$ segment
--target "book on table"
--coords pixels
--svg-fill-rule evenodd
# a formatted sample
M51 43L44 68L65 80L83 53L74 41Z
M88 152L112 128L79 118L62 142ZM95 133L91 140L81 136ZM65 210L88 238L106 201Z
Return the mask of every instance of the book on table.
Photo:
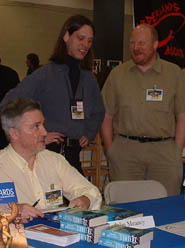
M131 217L136 217L143 216L143 213L136 211L126 209L112 206L108 206L107 205L103 206L100 210L96 210L95 212L104 214L108 216L108 221L112 221L119 220Z
M9 182L5 183L0 183L0 247L3 248L27 248L28 246L24 230L24 226L20 223L20 219L18 211L17 198L16 192L15 190L14 183L12 182Z
M88 242L97 243L101 235L101 231L109 226L108 224L98 225L99 226L90 227L78 224L75 223L62 221L60 224L60 229L65 231L69 231L76 232L80 233L80 239Z
M85 240L89 242L97 243L103 229L105 229L108 227L107 222L113 220L118 220L130 217L135 217L142 216L143 214L139 212L129 210L121 208L109 206L104 206L102 209L98 210L89 211L76 208L64 210L54 214L53 213L47 214L45 215L48 217L54 220L59 220L60 222L60 228L63 230L76 232L80 233L80 238L81 240Z
M145 242L140 245L141 244L134 244L125 242L121 242L114 240L113 240L106 238L100 237L98 244L104 246L111 248L150 248L151 244L151 241L150 240Z
M126 227L123 225L115 225L111 226L106 229L102 230L101 235L102 238L107 238L113 240L131 243L134 244L142 244L148 241L153 239L153 231L149 229L138 229Z
M34 225L26 228L25 231L27 238L44 242L60 246L67 246L80 241L80 235L77 233L69 232L61 230L60 229L49 226L42 224L37 224L39 225Z
M63 221L67 221L88 226L94 226L104 224L108 221L120 220L123 219L131 217L137 217L142 216L144 215L140 212L130 210L117 207L109 206L104 206L99 210L84 211L77 208L69 209L59 212L58 213L58 218Z
M103 214L104 213L99 213L96 211L82 210L78 208L71 208L73 209L69 209L59 212L58 213L58 217L61 222L63 221L76 223L82 225L91 227L104 224L107 223L108 219L107 215Z

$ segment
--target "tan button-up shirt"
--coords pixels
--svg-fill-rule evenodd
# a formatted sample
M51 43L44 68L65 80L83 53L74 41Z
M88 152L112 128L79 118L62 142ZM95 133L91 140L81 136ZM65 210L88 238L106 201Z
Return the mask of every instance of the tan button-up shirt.
M36 200L40 199L40 200L37 206L39 208L46 208L45 197L45 192L51 190L51 185L54 185L54 189L62 189L63 194L67 199L71 200L77 197L84 195L88 197L91 203L90 205L90 209L99 209L101 204L102 198L100 193L98 189L83 177L76 169L72 167L62 155L46 150L38 153L35 160L33 170L29 170L28 164L19 154L15 152L11 145L0 151L0 182L14 182L19 203L28 203L32 205Z
M114 117L113 126L114 132L127 135L134 136L163 137L175 137L175 120L177 115L185 111L185 78L180 68L176 65L161 59L158 57L156 62L150 69L143 73L131 60L123 64L118 66L112 70L105 84L102 92L106 111L106 113ZM146 101L146 95L147 89L154 89L154 87L163 91L162 101Z

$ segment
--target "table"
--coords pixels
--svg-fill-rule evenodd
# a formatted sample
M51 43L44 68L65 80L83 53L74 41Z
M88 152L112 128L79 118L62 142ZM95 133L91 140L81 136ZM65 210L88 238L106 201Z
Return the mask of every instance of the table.
M116 204L115 206L142 212L145 216L153 214L156 226L173 223L185 220L185 204L184 195L179 195L175 196L158 199L127 203ZM173 234L154 228L154 239L151 243L151 248L185 248L185 238L178 235ZM68 246L70 248L99 248L103 247L96 244L88 243L83 241L79 241L81 242ZM33 246L41 248L58 248L59 246L50 245L45 243L37 242L28 240L28 243ZM37 223L37 220L34 220L33 224Z
M122 207L127 208L131 210L142 211L145 216L149 215L153 215L154 217L155 222L156 226L173 223L185 220L185 202L184 195L177 195L179 196L175 196L158 199L152 200L142 201L138 202L121 204L117 204L118 207ZM173 234L154 228L154 240L152 240L151 244L151 248L185 248L185 238L178 235Z

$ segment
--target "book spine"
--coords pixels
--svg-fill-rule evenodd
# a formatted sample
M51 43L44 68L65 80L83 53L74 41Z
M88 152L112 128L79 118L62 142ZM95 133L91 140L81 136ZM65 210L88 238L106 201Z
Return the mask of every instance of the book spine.
M59 212L59 217L60 221L72 222L73 223L84 225L86 224L87 227L87 224L82 220L85 218L80 217L65 213L61 212Z
M123 243L113 240L106 238L101 237L99 240L98 244L101 245L112 248L134 248L134 245L127 243Z
M140 242L140 241L139 237L133 236L135 235L130 235L126 233L113 232L113 231L108 230L104 229L106 230L102 230L102 237L104 238L108 238L113 240L126 242L134 244L139 244Z
M93 243L95 242L94 237L94 235L90 235L82 233L80 233L80 240L81 240Z
M67 232L73 231L78 232L80 235L80 240L81 240L94 243L95 242L94 235L93 234L83 233L76 230L72 230L69 228L63 226L65 225L62 225L60 229L64 231L69 231Z
M67 222L61 221L60 224L60 229L65 230L63 229L68 229L66 230L77 232L89 234L89 235L94 234L94 228L89 227L82 225L76 224L71 222Z

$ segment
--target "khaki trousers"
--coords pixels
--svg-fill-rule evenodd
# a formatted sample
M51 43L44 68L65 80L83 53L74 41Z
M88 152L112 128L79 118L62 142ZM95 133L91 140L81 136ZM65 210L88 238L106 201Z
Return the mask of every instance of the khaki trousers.
M165 141L141 143L141 142L129 139L119 136L115 136L112 144L107 153L107 157L109 161L110 169L110 177L111 181L124 180L142 180L146 179L151 180L156 180L160 182L164 185L167 190L169 196L179 194L183 178L183 170L182 153L180 148L173 139L165 140Z

